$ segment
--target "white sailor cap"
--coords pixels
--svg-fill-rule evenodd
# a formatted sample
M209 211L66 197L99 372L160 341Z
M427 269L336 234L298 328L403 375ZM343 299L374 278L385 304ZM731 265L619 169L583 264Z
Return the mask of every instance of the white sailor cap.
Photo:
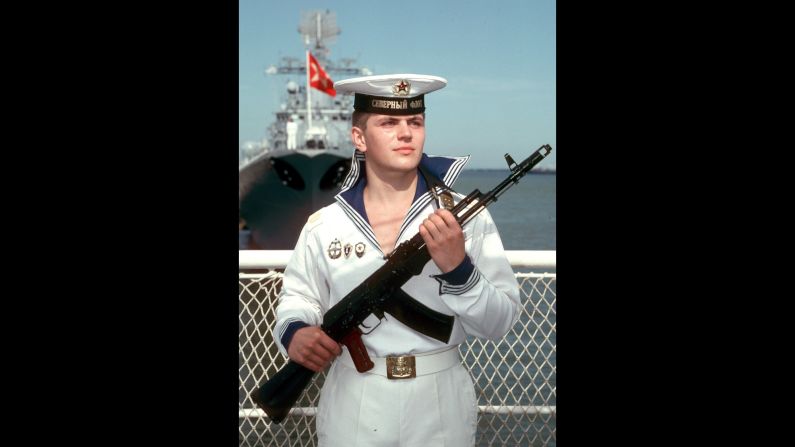
M358 111L390 115L409 115L425 112L424 94L446 87L447 79L435 76L415 74L391 74L360 77L338 81L334 85L335 90L340 93L355 93L354 104L354 109Z

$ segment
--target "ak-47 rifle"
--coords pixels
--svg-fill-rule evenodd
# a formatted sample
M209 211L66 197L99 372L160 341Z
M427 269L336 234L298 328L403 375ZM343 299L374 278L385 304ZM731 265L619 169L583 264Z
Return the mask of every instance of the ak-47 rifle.
M366 372L374 367L362 342L360 326L372 313L382 320L387 313L415 330L444 342L449 341L455 317L434 311L407 295L400 287L412 277L419 274L431 257L421 236L417 233L413 238L400 244L387 258L387 262L325 313L321 328L330 338L347 346L358 372ZM270 418L273 423L280 423L288 413L312 378L315 372L291 360L271 378L251 394L251 398ZM494 201L552 151L550 145L543 145L530 156L517 165L509 154L504 155L512 174L492 190L485 194L476 189L457 204L450 210L462 227Z

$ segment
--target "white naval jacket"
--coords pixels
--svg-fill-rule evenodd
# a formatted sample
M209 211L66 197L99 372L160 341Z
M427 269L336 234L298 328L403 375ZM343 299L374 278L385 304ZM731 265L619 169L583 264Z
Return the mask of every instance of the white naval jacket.
M417 354L460 344L470 335L493 340L502 337L518 319L520 307L519 287L512 269L505 256L500 236L488 210L484 210L464 226L465 250L474 267L468 276L454 284L434 276L442 273L431 259L420 274L412 278L401 287L407 294L434 310L456 317L449 342L445 343L415 331L388 314L370 333L361 337L370 356L381 357L397 354ZM324 313L386 262L373 231L365 217L362 193L365 184L363 155L356 150L355 160L334 203L321 209L309 217L301 232L294 251L286 267L276 313L277 317L273 333L280 352L288 354L281 340L290 323L302 322L312 326L321 326ZM417 195L401 227L396 247L416 234L422 221L436 209L424 179L419 176ZM421 165L451 187L470 157L433 157L423 154ZM379 322L372 315L365 323L371 328ZM458 195L456 202L464 196Z

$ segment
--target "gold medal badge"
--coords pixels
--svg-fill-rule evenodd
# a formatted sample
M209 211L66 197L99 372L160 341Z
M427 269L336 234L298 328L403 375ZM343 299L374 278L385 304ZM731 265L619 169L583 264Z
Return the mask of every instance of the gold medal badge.
M363 255L365 251L365 244L361 242L360 242L355 245L355 252L357 256L357 257L361 258Z

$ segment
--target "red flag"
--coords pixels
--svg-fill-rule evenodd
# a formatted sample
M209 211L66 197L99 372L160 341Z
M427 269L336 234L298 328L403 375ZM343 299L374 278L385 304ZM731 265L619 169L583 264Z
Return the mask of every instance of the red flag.
M335 96L336 92L333 86L333 81L326 73L312 54L308 51L309 67L309 85L330 95L331 96Z

